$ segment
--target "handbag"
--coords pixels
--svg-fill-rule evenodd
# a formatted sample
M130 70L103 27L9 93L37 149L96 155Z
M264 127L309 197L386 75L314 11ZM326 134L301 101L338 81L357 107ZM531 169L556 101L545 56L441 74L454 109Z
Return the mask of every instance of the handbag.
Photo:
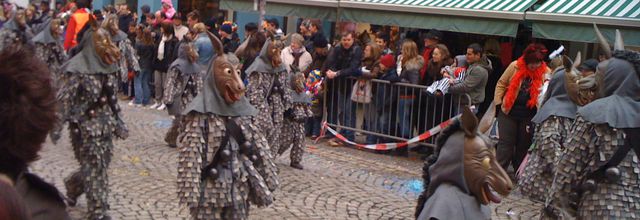
M362 79L361 79L357 81L356 81L353 87L352 93L351 96L351 100L358 103L367 104L371 102L372 96L372 85L371 81Z

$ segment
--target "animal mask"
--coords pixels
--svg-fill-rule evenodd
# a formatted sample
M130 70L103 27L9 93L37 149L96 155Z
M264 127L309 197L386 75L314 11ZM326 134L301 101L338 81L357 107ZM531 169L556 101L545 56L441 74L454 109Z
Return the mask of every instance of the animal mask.
M210 39L216 51L217 55L213 61L213 65L211 65L213 76L209 78L214 80L215 82L208 81L211 83L215 83L215 85L210 85L216 87L221 97L223 97L227 104L231 104L241 99L244 94L245 90L244 84L240 77L240 70L237 63L232 63L224 53L222 44L220 40L210 32L207 32Z
M99 27L96 21L93 16L89 16L89 20L88 22L91 27L92 31L93 29L92 35L93 45L96 51L96 53L104 63L111 65L119 60L121 55L118 47L111 41L110 34L105 30Z
M494 147L490 143L483 134L487 131L491 122L493 114L490 114L491 110L495 111L495 107L494 104L482 120L479 125L476 117L467 106L461 117L462 128L465 134L464 146L464 176L467 187L480 203L486 205L492 202L499 203L502 199L493 193L492 189L504 197L508 196L510 192L513 188L513 184L507 174L498 163ZM459 146L450 146L454 148Z
M57 37L62 33L61 26L61 20L59 19L54 19L51 21L50 28L51 34L52 36Z
M305 91L305 77L304 75L299 69L296 65L292 65L290 66L293 73L291 81L291 88L297 92L295 93L301 93Z
M26 17L25 10L18 10L15 15L14 18L15 21L18 25L20 29L24 30L25 27L26 29Z
M277 41L272 41L268 46L268 50L267 54L271 62L272 67L277 68L282 63L281 54L281 50L278 45Z
M196 62L199 56L192 43L188 43L187 47L185 48L185 52L189 61L189 62L193 63Z

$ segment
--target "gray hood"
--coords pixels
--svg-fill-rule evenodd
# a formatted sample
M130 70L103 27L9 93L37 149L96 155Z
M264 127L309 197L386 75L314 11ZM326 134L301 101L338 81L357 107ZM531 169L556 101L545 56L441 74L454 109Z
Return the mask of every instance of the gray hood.
M93 44L93 35L94 31L90 27L84 34L80 43L79 42L79 47L82 48L80 52L71 58L65 63L61 67L65 73L86 74L108 74L113 73L119 71L116 63L110 65L103 62L97 54Z
M479 61L469 65L467 72L470 72L472 68L482 68L486 70L488 74L489 73L492 73L493 69L492 68L491 62L486 55L483 55ZM466 59L465 60L466 62Z
M429 192L433 192L441 184L448 183L458 187L464 194L471 194L466 184L464 176L464 139L464 132L458 131L450 136L445 142L440 151L436 162L428 168L431 179L428 187Z
M268 55L268 47L270 42L271 44L271 39L267 39L264 44L257 59L255 59L253 63L245 70L245 74L249 75L254 72L271 73L276 73L284 71L286 71L284 64L279 64L281 65L276 68L274 68L271 64L271 59Z
M203 88L194 99L185 109L182 113L185 115L193 111L205 114L212 114L231 117L244 116L255 116L258 112L248 101L244 95L240 100L239 100L232 104L227 104L222 96L218 92L213 74L213 69L212 67L214 60L212 60L209 65L205 79ZM230 53L225 55L232 63L239 63L238 57Z
M602 93L600 98L578 109L578 112L585 120L595 124L607 124L612 127L621 129L624 128L640 128L640 80L638 75L640 72L640 53L629 51L615 51L604 74L604 78L602 84L603 88L601 88Z
M177 58L172 64L171 62L170 69L175 68L179 69L181 73L186 75L199 74L201 71L201 66L196 62L198 61L190 62L187 56L187 52L188 48L191 44L184 42L180 44Z
M56 38L52 36L51 31L51 20L49 20L45 26L46 28L43 30L32 39L32 42L35 43L47 44L56 43L60 43L60 39L56 39Z
M547 93L547 97L545 97L545 101L532 120L534 123L539 124L543 122L551 116L556 116L568 118L575 119L578 106L570 100L564 85L565 83L565 70L566 69L562 68L557 69L549 83Z

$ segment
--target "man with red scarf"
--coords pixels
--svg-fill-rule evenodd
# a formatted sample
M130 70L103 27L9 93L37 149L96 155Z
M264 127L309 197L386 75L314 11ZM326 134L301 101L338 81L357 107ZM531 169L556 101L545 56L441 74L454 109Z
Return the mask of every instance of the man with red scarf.
M545 46L541 44L530 44L524 51L521 57L509 65L499 80L496 89L494 99L495 104L501 106L498 116L498 126L500 137L498 143L497 158L501 166L506 170L510 163L516 171L526 154L528 149L532 142L533 127L530 122L537 111L537 101L543 81L543 76L551 71L543 60L546 56L547 50Z

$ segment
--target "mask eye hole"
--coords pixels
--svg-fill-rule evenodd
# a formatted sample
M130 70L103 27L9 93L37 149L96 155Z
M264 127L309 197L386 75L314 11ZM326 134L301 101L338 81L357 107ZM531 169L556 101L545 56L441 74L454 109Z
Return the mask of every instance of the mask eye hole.
M225 68L225 70L224 70L226 74L230 74L228 75L232 74L232 70L229 68Z

